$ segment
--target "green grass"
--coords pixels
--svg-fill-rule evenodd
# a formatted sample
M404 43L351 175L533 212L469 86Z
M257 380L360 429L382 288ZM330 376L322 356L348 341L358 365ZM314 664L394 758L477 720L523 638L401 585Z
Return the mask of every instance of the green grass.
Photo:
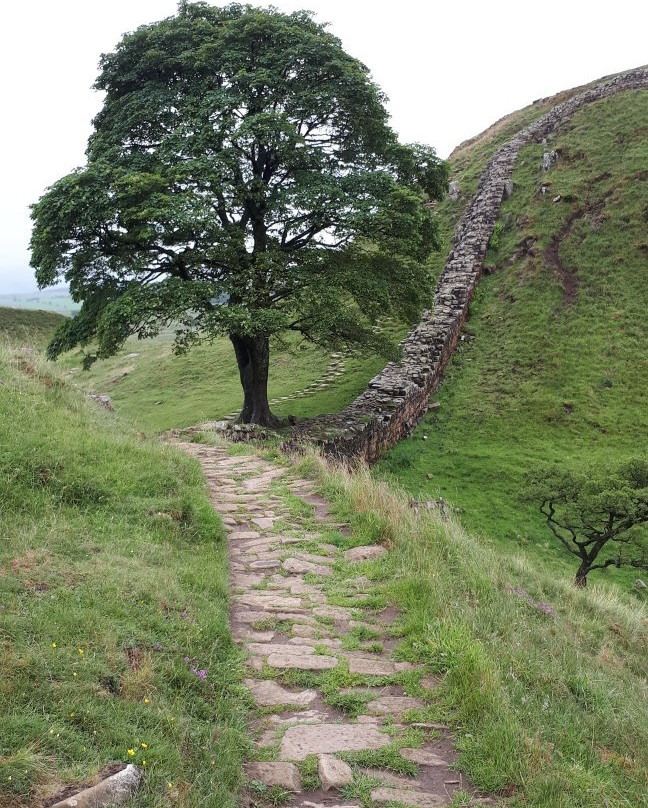
M186 357L172 354L172 333L166 333L155 339L142 341L131 339L115 357L98 362L87 372L80 370L81 352L75 350L58 361L73 380L85 389L110 395L117 412L142 428L158 432L192 425L208 420L217 420L238 409L242 403L242 393L232 347L228 339L217 339L213 344L196 347ZM311 417L326 412L336 412L348 404L365 388L367 380L384 366L384 360L379 356L348 358L344 373L329 385L299 398L274 404L271 409L279 416ZM275 345L272 352L269 386L269 398L277 398L301 391L324 375L330 360L330 354L291 338L285 345ZM137 352L137 357L128 357Z
M59 323L64 319L62 315L47 311L33 311L25 309L0 307L0 339L8 340L18 345L26 344L40 346L44 346L51 336Z
M453 521L445 522L429 512L414 513L406 495L362 469L352 473L329 467L315 456L300 461L300 472L314 477L334 503L338 517L348 519L357 538L374 539L376 522L383 523L382 539L391 543L393 552L382 560L388 574L375 586L401 611L399 657L421 664L441 682L427 697L426 720L443 721L453 729L460 767L482 790L499 797L510 808L634 808L647 805L645 785L648 768L648 719L646 715L646 607L631 597L599 585L580 591L568 578L499 548L495 551ZM354 762L402 771L397 742L369 758L344 756ZM366 800L367 790L360 781L345 796ZM411 681L405 691L418 696L416 682ZM528 593L537 604L530 604L521 591Z
M502 205L500 245L489 253L486 263L495 271L480 282L463 343L451 361L445 381L437 397L440 407L430 412L411 438L396 446L380 464L381 471L398 479L412 494L423 499L442 497L460 508L463 524L500 545L527 548L549 569L573 571L574 562L554 541L534 507L519 500L526 470L542 463L587 465L596 461L617 460L648 452L648 288L646 270L648 93L625 93L583 108L546 146L532 144L521 151L514 173L515 194ZM559 249L563 264L576 272L576 302L565 303L560 279L545 258L545 250L573 212L580 212ZM613 570L592 574L591 580L606 579L630 588L638 572ZM538 170L543 150L559 149L562 157L547 174ZM535 241L535 255L522 256L520 245L526 238Z
M88 404L32 355L28 366L23 355L0 348L0 618L0 805L36 805L68 783L83 782L110 763L132 761L145 767L144 784L132 805L149 808L176 804L234 808L246 743L243 733L246 699L238 686L243 664L229 637L226 555L222 523L208 503L199 466L172 448L133 434L104 410Z

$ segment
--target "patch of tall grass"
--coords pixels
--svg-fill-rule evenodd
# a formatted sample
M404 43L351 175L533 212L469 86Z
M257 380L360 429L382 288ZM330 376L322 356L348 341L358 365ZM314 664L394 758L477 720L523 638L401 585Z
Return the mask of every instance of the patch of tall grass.
M0 803L36 807L66 785L88 780L108 764L134 762L144 770L143 787L132 803L135 808L167 806L170 794L178 804L233 808L241 776L246 700L239 684L243 664L229 634L226 551L222 524L208 502L200 466L174 449L134 432L65 383L37 356L5 347L0 348L0 715Z
M357 540L379 541L391 547L384 586L389 599L402 611L400 657L424 664L442 679L431 706L430 718L447 722L455 728L461 766L481 789L505 796L507 805L540 808L635 808L646 804L645 784L648 773L648 717L646 713L646 653L648 634L645 606L595 584L585 591L574 588L571 578L552 574L518 554L496 551L469 534L455 521L429 511L415 511L408 496L400 489L377 479L364 467L343 471L312 454L300 461L300 471L318 479L324 492L334 500L340 516L351 521Z

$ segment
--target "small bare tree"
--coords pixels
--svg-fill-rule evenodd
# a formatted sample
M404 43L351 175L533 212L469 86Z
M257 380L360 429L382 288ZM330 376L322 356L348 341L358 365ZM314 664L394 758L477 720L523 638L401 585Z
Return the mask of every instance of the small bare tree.
M648 570L648 545L645 526L648 522L648 460L634 459L613 467L593 468L580 472L561 469L540 469L530 474L527 479L526 498L538 503L549 529L568 552L579 558L580 562L575 579L576 586L586 587L588 575L592 570L626 566Z

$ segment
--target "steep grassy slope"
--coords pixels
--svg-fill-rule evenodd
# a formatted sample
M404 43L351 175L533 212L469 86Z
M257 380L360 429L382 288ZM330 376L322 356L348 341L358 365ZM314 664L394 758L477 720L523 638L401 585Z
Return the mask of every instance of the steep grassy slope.
M541 462L582 464L645 454L648 449L648 337L645 316L648 305L648 172L648 92L630 92L585 107L545 145L530 145L521 151L513 176L515 188L512 198L504 203L487 261L492 274L481 280L462 347L454 357L438 399L440 407L429 414L412 438L397 446L381 464L383 471L396 475L409 490L425 498L440 496L460 506L465 524L491 538L535 547L548 563L563 564L563 554L553 546L537 512L518 500L525 470ZM493 143L487 139L459 157L457 177L469 186ZM540 170L543 151L558 150L560 158L547 173ZM441 213L449 224L460 202L446 203ZM619 579L616 569L609 577Z
M10 340L18 344L29 344L44 345L52 335L57 325L64 319L62 315L47 311L0 307L0 337Z
M132 806L202 805L217 808L234 805L243 748L242 713L245 703L238 690L239 658L230 641L227 606L228 589L222 525L205 498L203 479L196 465L172 449L141 439L60 382L32 353L0 350L0 670L0 805L36 808L68 782L80 782L113 761L136 762L146 768L144 787Z

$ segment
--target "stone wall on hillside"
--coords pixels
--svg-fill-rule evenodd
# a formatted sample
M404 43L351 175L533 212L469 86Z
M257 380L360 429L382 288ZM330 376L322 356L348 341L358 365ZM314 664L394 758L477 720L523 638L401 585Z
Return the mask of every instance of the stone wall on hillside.
M517 134L497 150L482 173L476 193L456 228L447 260L437 286L432 309L425 311L421 320L401 343L402 359L396 363L389 363L369 384L367 389L339 414L321 416L296 426L290 444L313 440L321 445L327 454L339 457L360 457L370 463L410 433L426 411L430 395L438 389L445 368L458 342L477 283L481 275L485 256L504 194L511 191L510 179L515 161L521 148L528 143L541 140L553 132L577 110L585 105L626 90L648 89L648 68L638 68L626 72L572 97L554 108Z

